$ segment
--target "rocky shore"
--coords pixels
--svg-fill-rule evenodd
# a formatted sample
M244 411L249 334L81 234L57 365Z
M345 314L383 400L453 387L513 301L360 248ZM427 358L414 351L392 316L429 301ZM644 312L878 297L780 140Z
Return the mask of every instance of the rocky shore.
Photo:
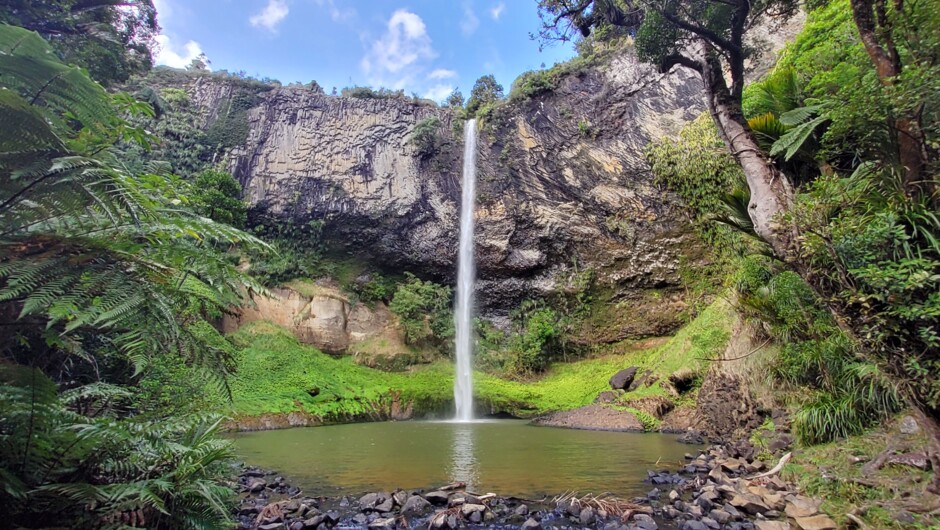
M598 496L567 492L553 498L527 499L467 491L464 484L452 484L432 491L406 490L367 493L359 497L310 497L273 472L250 468L243 469L238 479L241 501L235 515L238 529L280 530L392 530L426 528L433 530L455 530L465 528L483 528L503 530L569 530L581 528L604 530L836 530L836 523L818 510L822 501L801 495L776 475L789 455L784 455L783 462L768 470L769 464L754 458L753 448L746 446L715 446L697 455L686 454L686 464L676 471L649 471L647 481L651 488L645 497L621 499L608 495Z

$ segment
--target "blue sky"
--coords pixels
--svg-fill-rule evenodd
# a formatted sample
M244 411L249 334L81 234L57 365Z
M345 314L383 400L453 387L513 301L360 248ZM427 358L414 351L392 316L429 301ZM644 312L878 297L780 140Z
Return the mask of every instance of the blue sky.
M540 27L534 0L155 0L163 32L158 38L157 63L181 67L201 52L207 54L213 69L242 70L253 76L276 78L284 83L318 81L327 91L352 85L394 88L440 101L456 87L467 97L474 82L480 75L493 74L508 92L512 80L522 72L568 59L575 54L570 45L556 45L539 52L539 44L528 37Z

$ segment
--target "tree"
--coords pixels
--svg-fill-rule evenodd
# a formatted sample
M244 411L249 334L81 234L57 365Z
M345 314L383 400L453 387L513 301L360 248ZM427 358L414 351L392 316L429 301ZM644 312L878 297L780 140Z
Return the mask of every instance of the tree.
M247 220L247 214L245 204L240 200L241 186L228 172L210 169L199 174L192 183L192 203L197 212L205 215L214 221L227 224L237 228L243 228Z
M209 70L209 67L211 63L205 53L200 53L197 57L193 58L189 65L186 66L186 70L201 72L205 72Z
M504 91L502 85L498 84L493 75L486 75L479 78L475 83L471 91L470 97L467 101L467 112L469 116L473 116L480 108L498 101L504 97Z
M152 67L152 49L159 30L153 0L47 0L40 2L32 0L11 0L0 3L0 22L22 27L37 32L50 43L64 62L78 65L88 70L91 77L106 86L127 81L132 75L145 72Z
M586 37L596 28L608 25L627 28L636 33L636 48L640 58L657 65L663 73L678 65L696 71L703 81L707 106L721 138L743 170L750 192L749 212L756 232L771 246L778 257L789 261L795 253L797 240L792 228L782 223L780 218L793 202L794 192L790 183L761 148L756 136L749 126L742 110L742 97L745 80L745 62L751 51L744 44L745 33L758 19L784 21L796 12L799 4L794 0L649 0L539 0L539 7L543 25L538 35L544 40L571 40L576 33Z
M934 9L923 25L910 24L910 9L906 13L903 0L895 0L890 6L886 0L851 0L853 17L866 51L874 64L879 79L885 87L890 88L900 81L905 72L905 58L917 61L923 58L902 55L898 43L911 42L910 37L920 32L938 31L936 17L940 16L940 11ZM903 170L905 191L911 196L931 197L935 205L940 204L940 197L934 196L936 185L924 176L928 163L928 149L922 122L924 103L919 102L911 108L902 108L897 114L890 116L888 120L895 137L897 161ZM908 23L906 35L902 35L900 30L905 26L905 18Z
M462 108L464 105L464 99L462 94L459 89L455 89L448 97L445 101L445 106L452 108Z

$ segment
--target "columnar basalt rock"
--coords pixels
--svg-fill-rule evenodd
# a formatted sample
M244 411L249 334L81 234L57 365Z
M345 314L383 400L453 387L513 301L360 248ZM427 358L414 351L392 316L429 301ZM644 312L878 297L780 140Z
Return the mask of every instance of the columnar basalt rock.
M680 254L693 264L701 256L687 220L675 198L655 184L642 152L652 139L675 134L683 123L701 113L700 81L681 71L663 76L626 54L563 77L554 90L529 98L516 98L481 117L476 244L479 274L478 297L481 312L497 321L523 300L563 289L573 272L593 269L596 280L619 300L639 299L652 289L668 290L677 286ZM228 152L228 162L256 216L300 222L322 221L325 240L389 269L406 270L449 283L455 274L459 209L462 123L451 110L404 98L366 99L329 96L290 86L258 93L248 114L248 141ZM232 96L223 81L201 78L187 87L207 127ZM411 142L416 125L431 118L440 122L432 153ZM622 334L635 336L670 331L661 320L647 328L635 322ZM682 309L673 302L666 311L671 315Z

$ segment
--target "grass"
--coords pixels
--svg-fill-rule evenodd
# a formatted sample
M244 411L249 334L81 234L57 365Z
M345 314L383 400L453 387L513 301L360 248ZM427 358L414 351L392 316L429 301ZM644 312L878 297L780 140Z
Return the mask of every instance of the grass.
M899 452L922 451L925 443L924 435L903 435L893 427L798 450L791 461L783 470L782 477L797 483L803 493L824 499L822 509L841 524L846 524L846 513L855 513L873 528L940 528L940 522L917 512L931 509L937 498L924 492L924 486L930 481L931 473L907 466L886 466L870 474L863 471L864 462L874 460L891 443ZM893 519L903 509L919 519L914 525L898 522Z
M400 393L401 399L414 402L417 413L449 408L452 397L453 369L450 362L442 359L428 365L413 367L403 372L388 372L357 365L351 357L334 358L299 342L286 330L264 321L244 326L231 337L240 350L237 356L238 371L231 382L233 413L248 416L270 413L285 413L302 410L330 421L365 415L387 406L392 393ZM577 362L553 364L539 379L510 380L479 372L475 374L476 397L493 408L522 416L531 416L547 412L571 409L590 404L599 393L609 388L608 379L620 369L635 365L651 370L663 381L673 372L683 367L700 368L704 365L700 358L717 356L724 348L729 336L732 308L725 302L720 300L704 311L701 316L664 343L646 348L630 347L625 352ZM625 395L631 398L668 394L666 389L655 383Z

